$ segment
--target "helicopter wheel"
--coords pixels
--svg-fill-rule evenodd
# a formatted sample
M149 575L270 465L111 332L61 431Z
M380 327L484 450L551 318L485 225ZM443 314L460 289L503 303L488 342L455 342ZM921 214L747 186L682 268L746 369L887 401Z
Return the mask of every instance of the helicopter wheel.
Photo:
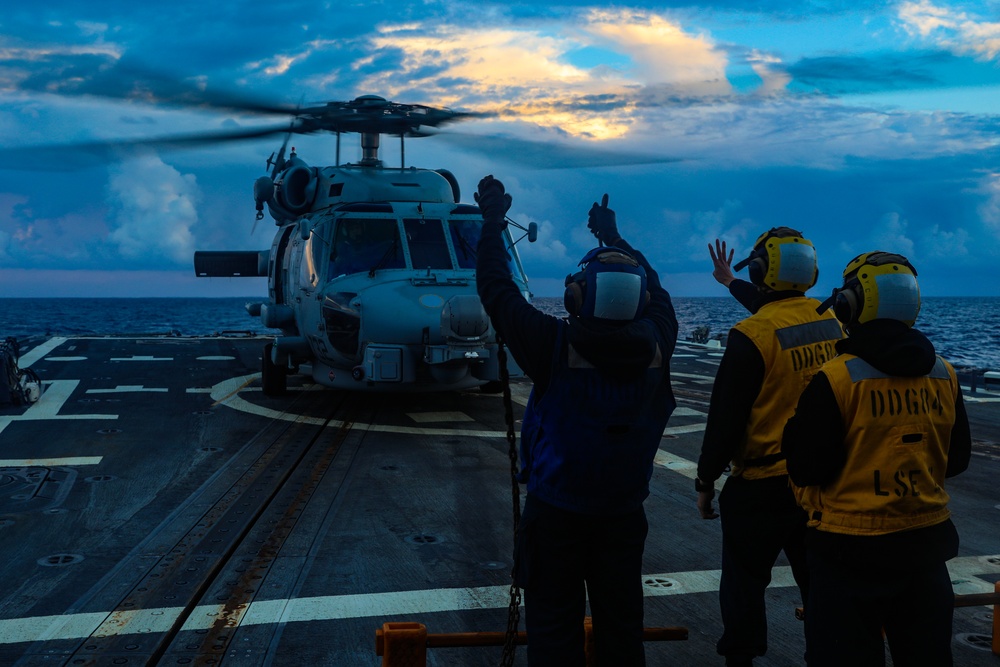
M262 369L261 384L263 393L268 396L279 396L285 394L287 387L287 375L284 370L273 363L271 355L273 347L273 343L267 343L264 347L262 358Z
M479 387L480 393L495 394L503 392L503 383L498 380L493 381L489 381Z

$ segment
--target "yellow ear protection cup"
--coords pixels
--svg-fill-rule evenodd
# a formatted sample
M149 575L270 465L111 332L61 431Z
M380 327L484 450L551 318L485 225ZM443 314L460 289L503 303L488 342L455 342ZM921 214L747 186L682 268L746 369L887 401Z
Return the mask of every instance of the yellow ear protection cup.
M816 311L821 313L833 306L835 315L847 328L877 319L895 319L913 327L921 305L916 270L904 256L894 253L876 251L862 254L850 261L844 271L844 286L833 290L832 295Z
M599 247L589 251L580 262L583 269L565 278L564 307L569 315L619 321L636 319L650 300L645 271L627 251L612 247Z
M801 232L788 227L778 227L768 230L758 238L750 255L732 268L736 273L747 266L750 280L753 284L777 291L792 290L805 292L815 284L818 276L818 268L815 249L812 243L803 237Z

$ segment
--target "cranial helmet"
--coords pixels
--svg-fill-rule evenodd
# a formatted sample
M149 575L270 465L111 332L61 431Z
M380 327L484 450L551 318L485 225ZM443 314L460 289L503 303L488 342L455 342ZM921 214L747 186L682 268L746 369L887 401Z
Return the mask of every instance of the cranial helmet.
M907 258L899 254L879 251L860 254L849 262L843 273L844 283L842 287L834 289L832 295L817 310L823 312L832 306L836 317L848 328L877 319L894 319L913 327L921 305L919 289L916 278L917 272Z
M803 237L799 231L786 227L775 227L758 237L750 256L733 267L736 272L749 265L749 275L751 282L760 287L765 287L776 291L793 290L805 292L815 284L818 276L818 269L815 249L812 243Z
M614 247L598 247L587 253L579 262L582 270L567 276L565 281L564 304L569 315L619 321L630 321L636 319L641 313L649 299L646 274L642 267L627 251Z

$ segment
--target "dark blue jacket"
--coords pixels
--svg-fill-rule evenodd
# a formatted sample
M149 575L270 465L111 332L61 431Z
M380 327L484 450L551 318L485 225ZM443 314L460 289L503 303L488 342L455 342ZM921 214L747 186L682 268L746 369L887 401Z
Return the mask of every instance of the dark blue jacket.
M529 493L563 509L594 514L617 514L637 509L647 495L654 456L668 417L676 406L670 385L669 363L677 338L677 323L670 297L644 257L623 241L617 245L632 253L646 270L650 300L638 321L619 324L575 317L565 320L543 313L528 303L512 280L499 225L485 223L477 251L477 287L485 309L518 364L535 383L522 428L522 477L527 480Z

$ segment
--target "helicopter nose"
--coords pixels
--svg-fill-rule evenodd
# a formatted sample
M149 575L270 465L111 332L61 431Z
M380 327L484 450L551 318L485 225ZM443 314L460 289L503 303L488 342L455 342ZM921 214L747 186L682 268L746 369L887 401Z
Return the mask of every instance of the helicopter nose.
M488 317L477 295L457 295L450 298L445 304L441 312L441 330L443 337L447 340L455 340L464 342L483 339L488 333L490 325Z

